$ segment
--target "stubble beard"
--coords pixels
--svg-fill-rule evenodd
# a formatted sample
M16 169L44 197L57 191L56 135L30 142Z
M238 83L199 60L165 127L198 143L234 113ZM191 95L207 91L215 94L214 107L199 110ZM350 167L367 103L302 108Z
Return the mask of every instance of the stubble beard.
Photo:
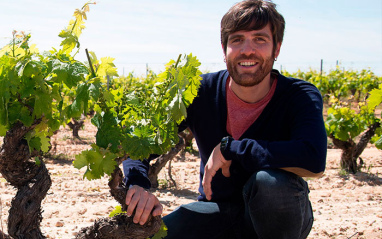
M271 71L273 68L274 60L273 53L272 56L268 58L264 59L260 59L253 55L251 55L248 57L242 56L232 60L227 58L227 69L233 81L237 84L241 86L248 87L254 86L260 84ZM238 66L238 62L244 60L255 60L260 63L258 63L258 68L255 72L251 73L239 73L237 68Z

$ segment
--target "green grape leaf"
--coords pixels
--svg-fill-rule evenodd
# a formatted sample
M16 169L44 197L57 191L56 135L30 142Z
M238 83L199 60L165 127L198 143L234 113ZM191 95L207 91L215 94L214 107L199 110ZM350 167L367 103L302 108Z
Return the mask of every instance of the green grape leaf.
M51 95L42 91L36 91L34 107L33 115L37 118L39 118L45 115L45 117L51 116L52 112L52 104L51 106L52 99Z
M117 158L117 155L106 150L103 153L103 158L101 166L102 168L102 174L103 172L106 173L107 175L111 175L115 169L115 168L117 164L118 163L114 160Z
M84 176L87 180L100 179L105 173L109 175L113 172L117 163L114 159L118 156L106 150L102 150L97 146L93 144L93 149L89 150L82 151L81 154L75 156L75 160L73 162L73 166L78 169L80 169L86 166L87 170Z
M382 149L382 136L380 137L379 138L379 139L373 144L377 147L375 148Z
M18 101L15 102L9 105L10 106L8 112L8 118L10 122L14 122L18 120L20 117L20 113L22 106Z
M88 91L89 89L89 96L93 99L91 100L97 101L99 99L100 95L101 84L99 82L95 82L95 83L90 84Z
M8 123L8 113L9 111L7 109L7 104L0 104L0 125L7 125ZM0 100L1 102L1 97Z
M43 66L44 65L40 62L34 61L31 61L27 62L23 69L22 74L24 77L31 78L40 74L42 70Z
M193 77L190 80L190 84L187 88L183 93L183 99L186 107L187 107L192 103L194 99L197 95L198 94L198 90L200 86L202 78L198 75Z
M166 237L167 235L168 228L167 227L163 221L162 219L161 229L160 227L159 231L151 238L154 239L162 239Z
M153 148L154 143L154 139L150 136L148 131L146 127L141 127L139 128L135 128L133 134L127 136L123 142L122 145L124 150L129 153L130 158L135 159L141 159L148 158L149 155L153 153L152 146Z
M31 126L33 122L33 118L31 114L31 113L27 107L22 107L20 112L20 116L19 118L22 123L26 126Z
M75 21L71 19L68 29L72 29L71 30L75 36L79 37L81 35L82 31L85 27L84 26L84 19L87 20L85 12L89 10L88 5L90 2L88 2L88 3L82 8L87 10L84 10L76 9L76 10L73 15L75 17Z
M29 138L28 143L30 151L36 150L40 150L42 145L41 140L41 138L39 137L34 137L30 139Z
M97 151L89 151L88 150L87 159L89 163L88 172L92 173L91 174L91 178L88 174L88 180L97 179L101 178L104 174L105 173L101 170L103 169L102 164L102 160L103 158L101 154Z
M101 63L98 68L96 74L98 76L104 76L102 77L109 76L118 76L117 70L113 62L116 59L109 57L105 57L101 58Z
M5 136L7 131L8 131L8 127L4 125L1 125L0 123L0 137L1 137Z
M382 89L372 89L374 90L370 91L370 95L368 99L368 105L371 109L375 109L375 107L376 107L382 103Z
M70 54L75 47L80 45L79 44L78 37L72 34L72 31L68 29L63 29L58 36L65 39L61 42L60 46L62 46L63 53Z
M92 122L98 127L98 130L96 134L96 141L97 145L103 148L109 148L113 152L117 152L121 137L122 137L120 130L118 126L118 120L111 112L107 112L102 114L97 114L97 117L92 118Z
M20 98L24 98L23 99L33 96L32 97L34 96L36 86L35 86L34 82L31 81L33 80L28 80L30 81L29 84L20 85L18 89L18 91L20 94Z
M41 150L46 153L47 152L49 151L49 148L51 144L50 143L50 139L47 137L40 137L41 146Z
M110 212L109 217L113 217L120 214L125 214L126 212L127 211L123 211L121 206L119 205L118 204L112 212Z
M41 164L41 159L40 161L39 157L35 157L34 160L35 158L35 164L38 166L42 165Z
M187 113L186 107L184 104L182 99L182 95L179 93L177 94L176 94L169 105L169 109L171 112L172 118L178 123L180 123L185 117L186 119Z
M115 105L115 96L112 92L106 91L104 92L103 93L103 97L107 106L110 107L114 107Z
M87 151L85 151L87 150L83 151L79 154L75 156L75 160L73 162L73 166L78 169L80 169L88 165L87 155Z
M3 118L8 117L5 115L7 115L6 111L7 105L11 97L10 90L11 85L11 81L5 80L7 79L2 79L2 77L0 77L0 124L7 121ZM1 65L1 61L0 63ZM3 112L4 111L6 112Z
M56 119L52 119L54 118L48 120L48 125L51 131L53 132L59 129L61 124L60 120Z
M89 93L89 85L87 84L80 84L77 89L76 96L76 97L71 106L71 116L70 114L69 118L79 118L81 115L86 113L88 109Z
M53 84L51 92L52 98L53 99L58 102L61 102L63 99L60 92L61 90L59 85L57 84Z
M78 168L83 165L85 164L87 166L87 170L83 178L87 178L89 180L98 179L102 177L104 172L100 172L100 167L102 160L102 156L99 151L90 150L86 150L81 153L78 157L76 155L76 159L73 163L74 167Z
M98 128L100 128L102 124L102 112L100 115L100 113L96 113L98 114L95 114L91 120L92 124L96 126Z
M36 126L34 130L27 133L25 137L28 143L30 151L37 150L41 150L44 152L48 152L50 147L50 138L46 136L48 135L47 129L48 125L43 121L41 123Z
M74 62L61 62L60 60L56 59L49 62L52 66L52 73L51 77L54 82L60 83L64 82L68 88L71 88L75 87L78 83L84 80L84 75L88 74L89 73L87 68L81 63L76 61Z

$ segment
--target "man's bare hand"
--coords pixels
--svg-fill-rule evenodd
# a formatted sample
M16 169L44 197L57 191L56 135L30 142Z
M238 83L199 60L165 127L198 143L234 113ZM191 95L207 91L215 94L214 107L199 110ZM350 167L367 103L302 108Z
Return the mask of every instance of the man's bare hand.
M229 169L232 161L227 161L223 156L220 150L220 144L218 144L214 149L210 156L204 169L204 175L202 183L205 195L208 200L211 200L212 196L211 183L212 179L215 175L218 170L222 168L222 174L226 177L230 177L230 173Z
M153 216L158 216L162 214L163 208L158 199L158 198L140 186L134 185L128 191L126 197L126 204L128 205L127 212L127 216L131 216L135 209L135 215L133 219L133 223L138 223L142 225L147 221L151 211Z

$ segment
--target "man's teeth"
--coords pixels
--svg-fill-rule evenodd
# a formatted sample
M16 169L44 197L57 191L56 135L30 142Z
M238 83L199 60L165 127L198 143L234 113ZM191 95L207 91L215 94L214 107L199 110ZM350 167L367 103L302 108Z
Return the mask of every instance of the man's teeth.
M240 62L239 64L242 66L253 66L256 64L253 62Z

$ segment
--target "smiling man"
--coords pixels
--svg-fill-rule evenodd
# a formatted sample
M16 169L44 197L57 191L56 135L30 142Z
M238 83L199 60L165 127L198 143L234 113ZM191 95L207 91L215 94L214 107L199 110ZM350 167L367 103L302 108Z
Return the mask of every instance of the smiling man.
M227 70L202 75L203 79L197 97L188 109L188 116L179 129L189 128L193 133L199 149L201 159L199 196L197 202L181 206L163 219L168 228L168 238L209 238L226 239L239 238L307 238L312 226L313 214L308 195L309 191L308 186L302 177L319 177L325 169L327 140L322 113L322 98L316 87L302 80L284 77L272 67L280 52L285 26L284 18L276 10L275 3L259 0L247 0L235 4L223 17L221 23L221 42L227 66ZM147 169L140 161L124 161L126 183L131 187L127 194L128 214L136 210L135 221L142 223L146 221L149 214L160 215L162 208L158 199L144 188L148 188Z

